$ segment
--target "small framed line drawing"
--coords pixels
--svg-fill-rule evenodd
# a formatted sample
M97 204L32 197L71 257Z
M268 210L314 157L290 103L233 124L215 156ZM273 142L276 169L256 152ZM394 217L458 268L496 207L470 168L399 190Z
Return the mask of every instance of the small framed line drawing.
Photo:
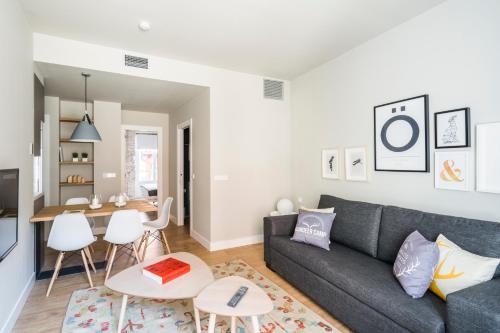
M322 149L322 177L326 179L339 179L339 149Z
M353 148L345 148L345 170L346 180L355 181L367 181L367 170L366 147L357 147Z
M435 149L448 148L459 148L470 147L470 108L462 108L446 111L438 112L434 114L435 140Z

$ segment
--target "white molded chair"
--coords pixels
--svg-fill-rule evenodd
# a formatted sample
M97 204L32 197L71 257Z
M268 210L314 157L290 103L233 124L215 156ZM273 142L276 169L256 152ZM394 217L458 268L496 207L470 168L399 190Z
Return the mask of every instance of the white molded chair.
M165 252L168 254L171 253L164 230L168 226L170 217L170 211L173 200L173 197L168 197L164 202L160 216L155 221L147 222L143 223L145 231L143 236L139 245L139 252L144 243L144 248L142 258L143 261L145 259L147 247L150 245L149 240L150 236L159 241L163 244Z
M115 203L116 201L116 195L111 195L108 200L109 203ZM109 225L110 217L108 216L107 215L104 219L106 228ZM129 201L129 197L125 194L124 195L126 200ZM106 258L107 260L107 256L106 254Z
M66 200L65 205L74 205L85 204L89 204L89 200L85 197L76 197L74 198L70 198Z
M134 242L142 236L144 232L144 227L140 221L140 217L137 210L121 210L119 211L115 211L112 215L104 237L105 241L109 242L112 247L111 253L106 268L106 275L105 280L107 280L112 268L118 246L131 245L133 249L137 263L141 262ZM108 254L106 253L106 259Z
M76 197L74 198L70 198L66 200L65 205L81 205L85 204L86 205L90 204L90 202L88 198L84 197ZM91 228L94 234L95 223L95 221L93 218L89 218L88 220Z
M49 235L47 246L55 250L59 251L59 253L54 270L54 272L47 291L46 296L49 296L54 282L57 278L62 265L62 262L65 252L80 251L89 282L92 288L93 284L87 262L87 257L95 273L95 268L90 255L88 248L94 241L94 237L90 228L89 223L85 216L81 213L72 213L70 214L63 214L56 216Z
M116 195L111 195L109 198L108 202L112 203L116 202ZM131 199L125 194L123 194L125 198L125 200L129 201Z

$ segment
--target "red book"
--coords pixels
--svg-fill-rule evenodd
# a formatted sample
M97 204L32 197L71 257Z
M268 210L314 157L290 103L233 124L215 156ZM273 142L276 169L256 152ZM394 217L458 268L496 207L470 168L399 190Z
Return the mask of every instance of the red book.
M188 264L173 258L169 258L156 263L143 268L143 275L153 280L159 284L164 284L168 282L189 272L190 270L190 265Z

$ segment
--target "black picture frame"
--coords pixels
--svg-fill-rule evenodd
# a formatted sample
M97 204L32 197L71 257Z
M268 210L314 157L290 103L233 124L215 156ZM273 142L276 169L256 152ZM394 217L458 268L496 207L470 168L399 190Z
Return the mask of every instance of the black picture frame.
M430 162L429 127L429 94L424 94L413 97L399 100L374 106L373 110L374 138L374 171L400 172L407 172L426 173L430 172ZM425 158L425 164L423 170L416 170L410 169L406 170L398 169L382 169L377 166L377 108L388 106L394 104L421 98L425 99L424 100L424 122Z
M463 148L467 148L471 146L471 132L470 111L470 107L464 107L456 109L444 111L434 113L434 145L435 149ZM464 116L465 122L464 126L465 128L465 144L461 145L454 145L440 146L438 142L438 118L440 115L457 112L461 111L465 113L465 118Z

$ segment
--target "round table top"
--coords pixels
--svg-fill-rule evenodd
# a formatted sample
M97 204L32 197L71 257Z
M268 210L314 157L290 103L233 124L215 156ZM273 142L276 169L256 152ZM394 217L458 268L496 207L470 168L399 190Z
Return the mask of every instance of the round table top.
M171 300L192 298L197 296L201 290L214 281L213 273L206 263L196 256L185 251L162 256L137 264L126 269L109 278L105 283L106 287L119 293L153 299L167 299ZM142 268L171 257L184 262L190 264L190 272L179 277L162 285L142 275Z
M194 300L195 307L202 311L224 316L232 316L236 317L255 316L266 314L273 310L273 304L267 294L259 287L249 280L236 276L231 276L217 280L205 288ZM236 293L241 286L248 286L248 291L235 308L231 307L227 305L232 296Z

